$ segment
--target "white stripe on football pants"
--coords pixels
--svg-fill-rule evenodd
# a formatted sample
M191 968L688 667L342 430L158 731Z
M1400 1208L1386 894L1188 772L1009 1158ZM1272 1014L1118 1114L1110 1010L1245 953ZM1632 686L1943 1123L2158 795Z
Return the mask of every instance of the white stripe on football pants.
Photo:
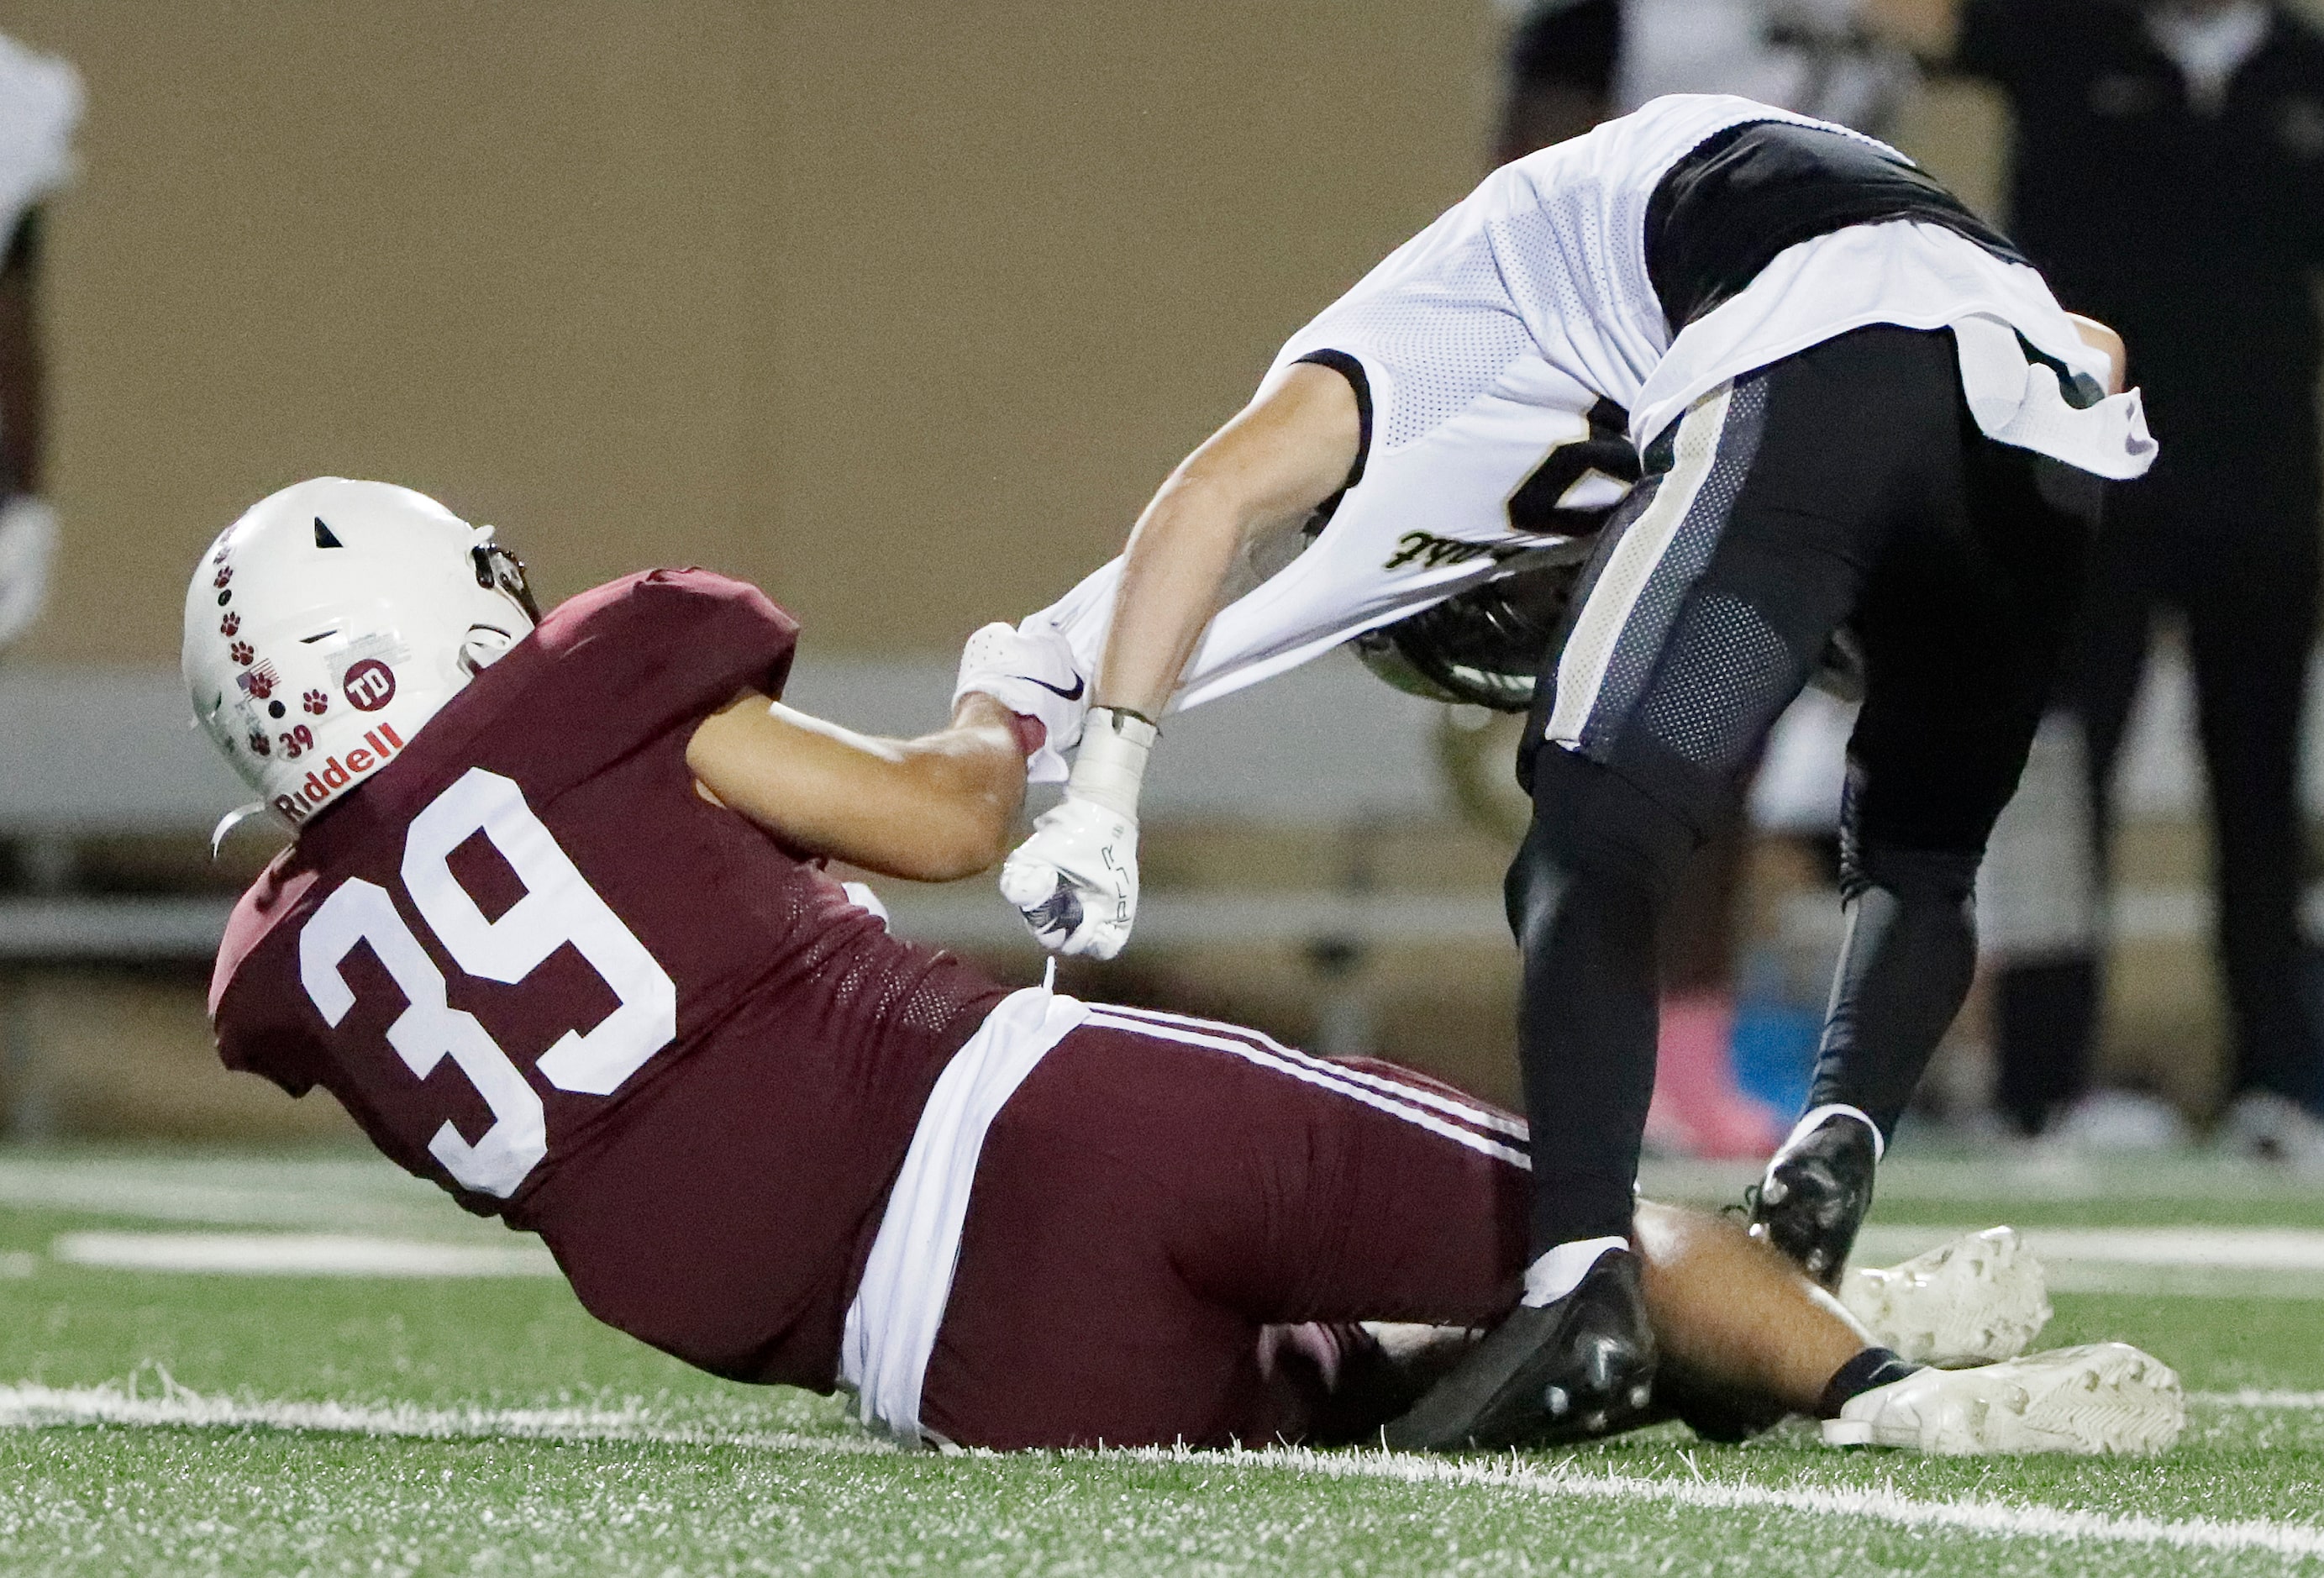
M1087 1024L1225 1052L1359 1102L1478 1152L1529 1171L1529 1159L1524 1153L1416 1107L1278 1056L1248 1041L1114 1014L1111 1010L1093 1009Z
M1529 1137L1526 1122L1477 1103L1370 1073L1290 1047L1253 1028L1162 1010L1105 1003L1102 1012L1208 1032L1248 1041L1263 1049L1343 1082L1348 1082L1452 1116L1485 1130L1508 1136L1523 1146Z
M1723 384L1697 401L1679 420L1673 468L1660 479L1651 500L1621 534L1581 611L1556 667L1554 703L1545 733L1546 740L1570 749L1578 748L1637 603L1683 526L1717 460L1732 393L1732 384Z

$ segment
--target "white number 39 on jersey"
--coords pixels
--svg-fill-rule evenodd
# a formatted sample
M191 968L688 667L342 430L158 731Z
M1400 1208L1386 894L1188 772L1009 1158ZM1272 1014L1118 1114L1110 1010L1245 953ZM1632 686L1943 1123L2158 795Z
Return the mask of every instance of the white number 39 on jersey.
M590 1030L569 1029L537 1061L540 1073L559 1090L608 1095L676 1036L676 989L669 975L588 883L508 777L473 768L414 817L407 831L400 877L412 903L459 969L475 977L511 984L522 981L559 946L570 943L613 992L620 1005ZM424 1079L448 1056L485 1102L495 1121L472 1144L447 1120L431 1138L428 1149L458 1184L506 1198L547 1153L541 1097L473 1015L448 1007L445 978L383 887L351 878L334 891L301 929L299 950L302 984L325 1021L337 1028L355 1001L339 966L358 944L367 942L408 1001L386 1038L415 1076ZM481 831L525 884L525 896L496 919L489 919L448 868L450 852Z

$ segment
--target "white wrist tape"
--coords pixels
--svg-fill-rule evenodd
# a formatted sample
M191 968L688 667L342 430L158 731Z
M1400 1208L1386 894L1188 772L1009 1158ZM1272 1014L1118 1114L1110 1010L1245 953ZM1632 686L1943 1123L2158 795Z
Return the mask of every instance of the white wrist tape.
M1068 794L1094 803L1135 823L1142 779L1151 748L1158 732L1154 724L1128 712L1097 706L1090 711L1067 786Z

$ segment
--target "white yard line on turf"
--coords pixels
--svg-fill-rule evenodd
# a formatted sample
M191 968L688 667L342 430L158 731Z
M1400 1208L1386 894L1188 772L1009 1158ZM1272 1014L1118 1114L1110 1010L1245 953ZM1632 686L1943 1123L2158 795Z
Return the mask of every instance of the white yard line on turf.
M412 1405L366 1405L289 1400L249 1402L193 1392L161 1376L157 1396L114 1387L54 1388L28 1382L0 1386L0 1429L105 1425L152 1427L263 1428L423 1439L511 1437L573 1443L604 1441L727 1445L778 1450L849 1453L893 1452L893 1445L868 1436L816 1436L789 1432L752 1432L716 1427L659 1425L641 1411L627 1409L543 1408L540 1409L431 1408Z
M2196 1391L2186 1394L2190 1402L2258 1410L2324 1410L2324 1391L2304 1391L2242 1389L2229 1391Z
M447 1243L346 1234L88 1232L60 1235L50 1252L60 1262L112 1269L183 1273L431 1278L558 1276L558 1269L549 1251L536 1242L507 1242L496 1245Z
M2313 1229L2190 1226L2099 1228L2070 1228L2034 1225L2018 1228L2028 1247L2047 1266L2089 1264L2118 1268L2163 1268L2273 1273L2324 1271L2324 1231ZM1899 1259L1977 1229L1971 1227L1874 1225L1868 1224L1859 1236L1858 1258L1879 1262L1893 1255Z
M1900 1527L1981 1536L2324 1557L2324 1526L2264 1520L2127 1517L1981 1499L1927 1500L1877 1486L1772 1487L1699 1477L1684 1480L1535 1466L1512 1458L1447 1459L1372 1452L1330 1453L1280 1447L1251 1452L1211 1453L1176 1448L1053 1453L1066 1460L1185 1464L1463 1489L1499 1490L1557 1500L1646 1502L1711 1511L1763 1511L1863 1518ZM629 1410L429 1408L304 1402L240 1402L193 1393L164 1380L161 1395L144 1398L116 1388L51 1388L31 1383L0 1386L0 1427L106 1425L155 1426L258 1427L434 1439L500 1436L567 1442L622 1441L730 1445L812 1453L880 1454L896 1450L874 1439L655 1426L643 1414Z
M2270 1521L2126 1517L1969 1498L1941 1501L1911 1497L1886 1488L1840 1486L1788 1489L1703 1479L1678 1480L1539 1468L1505 1460L1443 1460L1393 1453L1323 1453L1299 1448L1278 1448L1253 1453L1213 1454L1171 1452L1124 1454L1162 1461L1242 1462L1259 1467L1285 1467L1333 1477L1503 1489L1554 1498L1653 1502L1706 1510L1764 1510L1861 1518L1906 1527L2000 1537L2301 1556L2324 1556L2324 1526Z

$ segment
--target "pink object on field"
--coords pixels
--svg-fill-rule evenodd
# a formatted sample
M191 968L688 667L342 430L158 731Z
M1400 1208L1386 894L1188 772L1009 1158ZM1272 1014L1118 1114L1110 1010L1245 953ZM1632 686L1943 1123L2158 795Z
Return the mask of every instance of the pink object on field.
M1656 1079L1647 1121L1647 1141L1659 1151L1716 1159L1753 1159L1770 1154L1784 1136L1783 1120L1774 1110L1741 1091L1734 1074L1731 1051L1734 1012L1732 999L1720 993L1695 993L1665 998L1661 1002Z

